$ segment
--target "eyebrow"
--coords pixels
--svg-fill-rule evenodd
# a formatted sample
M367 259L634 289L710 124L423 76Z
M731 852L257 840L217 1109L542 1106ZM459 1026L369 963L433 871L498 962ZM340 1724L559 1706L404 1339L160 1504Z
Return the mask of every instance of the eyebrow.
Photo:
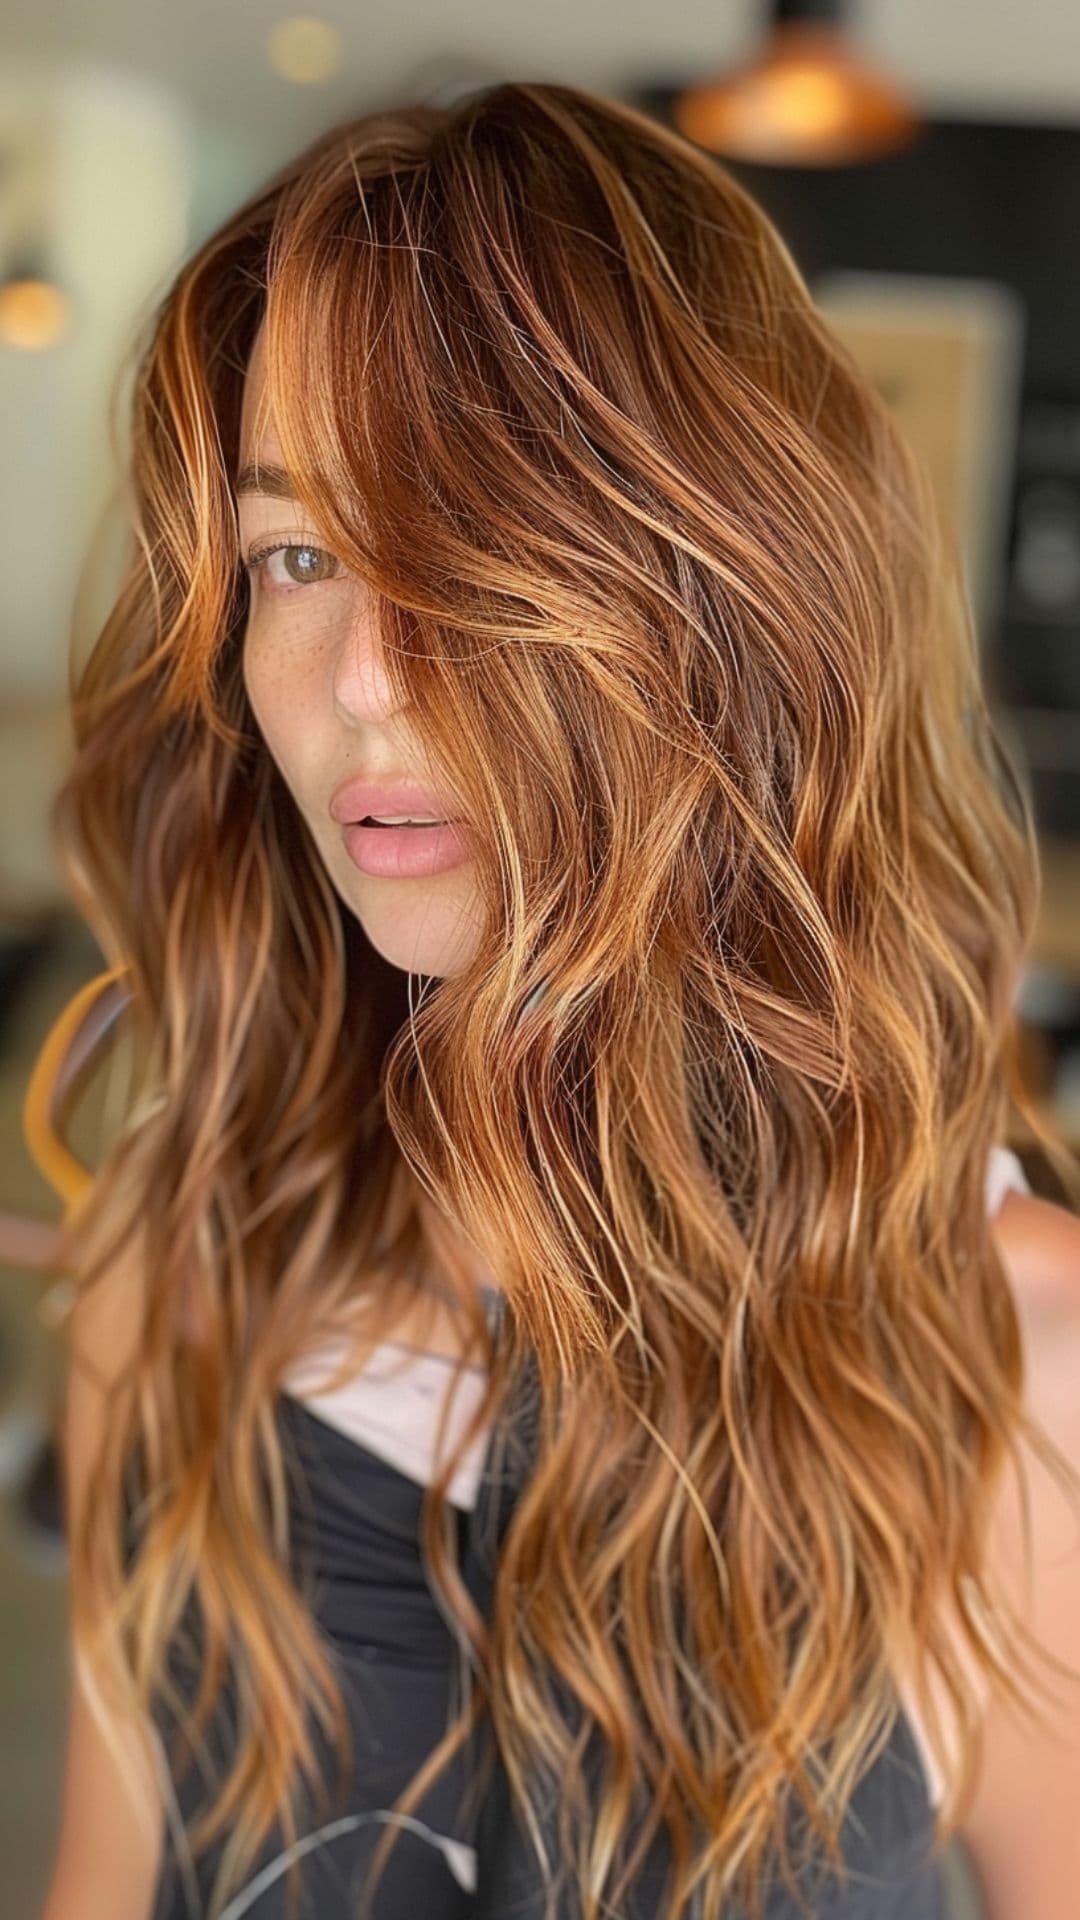
M234 484L234 492L237 496L247 493L289 501L298 499L292 478L280 465L260 463L248 463L241 468Z

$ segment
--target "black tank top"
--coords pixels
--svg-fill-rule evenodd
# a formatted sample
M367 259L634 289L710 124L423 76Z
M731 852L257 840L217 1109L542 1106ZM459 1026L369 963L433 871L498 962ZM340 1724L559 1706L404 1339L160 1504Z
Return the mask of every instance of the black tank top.
M840 1839L847 1879L841 1880L823 1860L799 1876L804 1903L801 1909L777 1869L767 1878L762 1920L855 1920L949 1920L946 1882L940 1860L931 1856L934 1822L927 1776L910 1722L900 1706L888 1743L855 1786ZM477 1885L471 1920L544 1920L543 1876L531 1842L517 1821L506 1773L496 1764L476 1822ZM536 1380L527 1376L519 1390L513 1422L489 1453L468 1546L466 1579L481 1609L487 1612L500 1542L520 1488L536 1456ZM669 1843L664 1831L655 1839L619 1913L619 1920L667 1920L665 1879L670 1867ZM540 1824L548 1858L558 1861L557 1820L552 1791ZM602 1751L595 1737L586 1753L584 1771L594 1788L599 1784ZM568 1886L559 1896L558 1920L580 1920L580 1906ZM575 1706L557 1685L554 1689L570 1725L578 1723ZM723 1920L745 1920L743 1909L729 1902Z
M424 1487L287 1395L280 1396L280 1429L290 1471L295 1573L337 1657L354 1743L355 1767L346 1797L328 1813L302 1806L298 1844L303 1890L296 1920L358 1920L358 1888L393 1801L456 1715L469 1674L426 1578L417 1535ZM497 1757L478 1808L467 1792L492 1738L486 1722L402 1825L375 1894L374 1920L543 1920L543 1878L531 1841L519 1826ZM812 1920L948 1920L943 1871L930 1856L933 1822L928 1785L912 1729L901 1709L889 1742L854 1790L842 1837L847 1880L841 1885L824 1862L803 1884ZM463 1579L486 1614L500 1540L533 1455L533 1427L527 1390L513 1419L492 1436L474 1510L457 1512ZM284 1920L287 1855L281 1835L272 1835L221 1920ZM222 1843L196 1860L194 1884L186 1884L168 1830L152 1920L202 1920ZM663 1920L667 1841L663 1832L654 1843L618 1920ZM188 1822L206 1806L206 1786L190 1767L175 1783L179 1809ZM766 1900L765 1920L798 1920L799 1908L778 1874ZM184 1661L177 1653L170 1669L182 1699L193 1699L197 1676L197 1634ZM225 1695L210 1749L219 1762L235 1734L235 1703ZM314 1737L328 1780L336 1779L334 1757L316 1728ZM555 1859L556 1814L550 1804L542 1826L549 1855ZM559 1920L579 1920L579 1906L565 1888L557 1909ZM167 1739L174 1723L163 1709L157 1721ZM733 1906L724 1920L744 1920Z

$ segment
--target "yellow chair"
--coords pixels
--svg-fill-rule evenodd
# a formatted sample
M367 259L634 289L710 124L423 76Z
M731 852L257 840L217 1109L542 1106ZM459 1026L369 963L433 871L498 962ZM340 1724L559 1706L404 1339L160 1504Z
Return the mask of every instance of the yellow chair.
M64 1005L43 1040L30 1075L22 1107L22 1132L30 1157L64 1203L60 1225L35 1216L0 1210L0 1262L45 1273L54 1270L63 1230L93 1185L93 1171L73 1153L63 1136L64 1120L84 1072L130 1002L129 963L122 963L91 978Z

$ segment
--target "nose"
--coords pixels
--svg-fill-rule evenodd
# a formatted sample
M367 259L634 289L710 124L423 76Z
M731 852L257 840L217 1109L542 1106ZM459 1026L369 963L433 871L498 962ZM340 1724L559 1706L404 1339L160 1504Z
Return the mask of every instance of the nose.
M349 622L332 656L332 694L336 714L347 726L384 725L402 710L402 703L397 699L386 672L385 655L371 616L365 611Z

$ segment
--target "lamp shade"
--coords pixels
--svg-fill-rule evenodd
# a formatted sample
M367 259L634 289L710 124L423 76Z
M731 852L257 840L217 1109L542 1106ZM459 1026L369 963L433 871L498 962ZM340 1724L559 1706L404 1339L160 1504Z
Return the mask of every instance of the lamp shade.
M853 54L839 27L824 19L777 17L760 54L747 63L686 90L675 102L674 117L680 132L700 146L742 160L766 164L828 166L865 160L907 144L920 131L921 119L900 89ZM781 15L792 13L790 2L778 10Z

